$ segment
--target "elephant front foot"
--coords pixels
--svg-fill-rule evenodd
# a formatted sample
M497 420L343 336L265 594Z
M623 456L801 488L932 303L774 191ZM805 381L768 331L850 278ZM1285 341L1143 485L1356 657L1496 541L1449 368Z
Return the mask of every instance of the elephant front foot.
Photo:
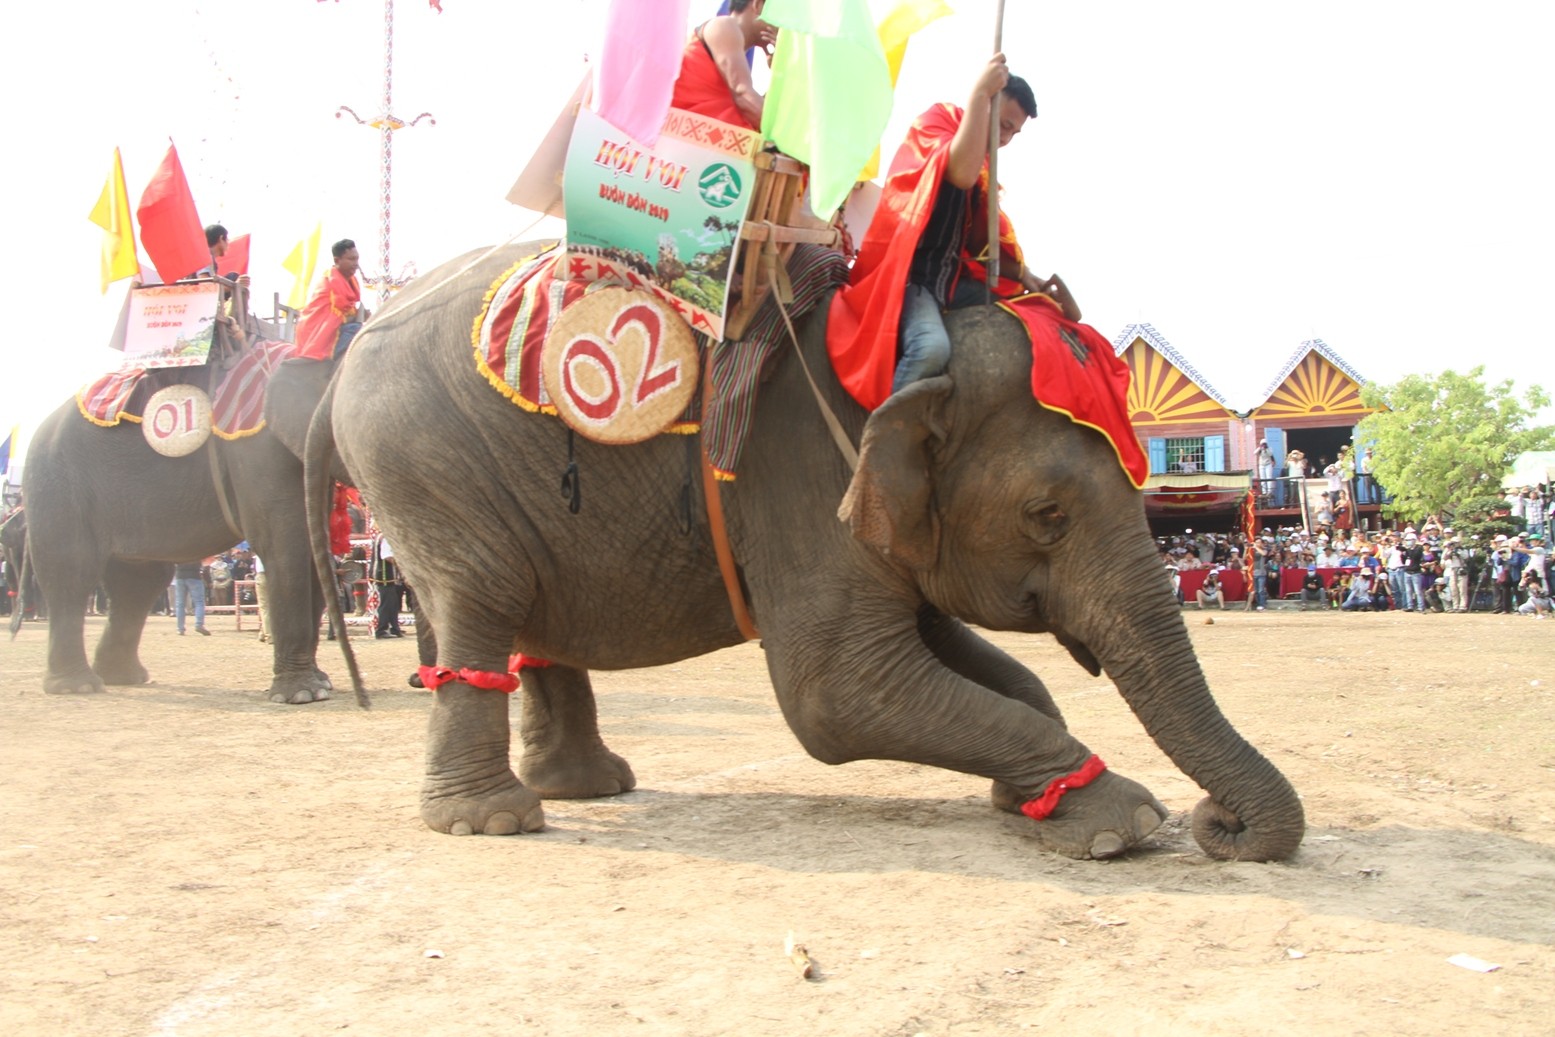
M310 673L300 677L278 677L273 682L268 693L270 701L285 704L304 704L325 701L331 698L332 684L327 676L320 671L314 670Z
M106 691L105 682L92 670L84 670L70 674L46 676L44 683L44 691L48 694L100 694Z
M1139 844L1169 816L1166 808L1141 784L1106 770L1089 784L1066 792L1050 815L1042 821L1034 822L1037 835L1044 848L1077 859L1104 859L1120 855ZM994 781L992 791L993 804L1000 809L1019 814L1023 804L1034 797L1002 782Z
M149 682L149 671L137 660L130 660L126 662L97 662L95 669L103 684L120 686L139 685Z
M520 760L519 773L523 784L546 799L585 799L615 795L635 789L636 779L630 765L620 756L601 746L597 751L585 756L535 749L526 751Z
M539 831L544 827L544 815L540 796L509 774L507 779L491 790L477 793L443 794L427 789L423 792L421 816L430 829L446 834L461 835L481 834L497 836Z

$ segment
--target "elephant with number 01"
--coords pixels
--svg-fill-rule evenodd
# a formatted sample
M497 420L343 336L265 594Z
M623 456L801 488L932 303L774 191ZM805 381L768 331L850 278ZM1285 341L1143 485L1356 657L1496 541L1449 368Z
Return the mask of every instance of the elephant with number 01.
M138 654L149 611L170 583L173 563L212 556L246 539L266 566L273 652L272 701L301 704L330 698L331 681L316 665L319 619L325 606L310 556L301 455L311 417L334 369L334 363L293 359L279 365L265 392L263 429L232 441L215 436L186 457L165 457L152 449L138 424L124 421L106 428L85 420L75 400L62 405L41 423L30 445L23 482L28 528L27 559L50 606L45 691L52 693L101 693L106 685L135 685L151 679ZM87 599L100 584L109 595L108 619L90 665L85 651L84 616ZM190 380L189 369L152 372L136 395L162 384Z
M855 472L835 444L791 346L777 356L759 398L735 481L717 484L733 557L783 714L805 750L827 764L881 758L932 765L991 778L993 806L1011 813L1047 797L1051 812L1031 824L1043 847L1077 858L1113 857L1141 843L1168 814L1148 789L1110 769L1094 770L1094 753L1069 729L1041 679L968 627L1053 634L1092 675L1105 670L1161 749L1210 794L1193 812L1193 832L1206 854L1223 859L1278 860L1293 854L1305 833L1301 802L1282 774L1235 731L1214 702L1159 564L1140 496L1103 435L1040 406L1032 395L1033 346L1014 317L993 306L954 311L946 319L955 346L947 374L908 386L869 414L844 391L827 362L825 304L798 323L799 346L850 440L861 445ZM428 273L384 309L356 340L315 416L307 448L309 504L316 565L322 563L324 468L337 454L370 504L436 633L436 670L459 675L435 690L420 816L435 831L513 835L543 826L542 799L607 796L634 788L633 769L602 741L588 671L664 665L741 642L704 506L685 514L686 438L664 434L629 447L575 441L559 419L518 409L489 387L471 361L471 327L489 285L526 250L516 246ZM521 670L520 746L512 753L508 697L472 678L503 673L514 650L552 661ZM587 491L576 514L557 488L570 457Z

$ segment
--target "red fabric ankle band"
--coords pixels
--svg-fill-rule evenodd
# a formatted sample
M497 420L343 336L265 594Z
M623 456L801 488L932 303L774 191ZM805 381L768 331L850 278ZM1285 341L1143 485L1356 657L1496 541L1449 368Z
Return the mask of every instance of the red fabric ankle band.
M547 668L554 664L550 661L537 656L518 653L511 656L509 660L509 671L516 673L525 668Z
M1055 779L1048 784L1040 796L1021 805L1021 813L1034 820L1041 821L1050 815L1066 792L1089 784L1106 770L1106 764L1093 754L1087 760L1080 769L1068 775Z
M466 668L456 670L446 667L420 666L417 672L426 690L435 690L442 685L454 681L462 682L476 688L499 691L510 694L519 688L519 678L511 673L473 670Z

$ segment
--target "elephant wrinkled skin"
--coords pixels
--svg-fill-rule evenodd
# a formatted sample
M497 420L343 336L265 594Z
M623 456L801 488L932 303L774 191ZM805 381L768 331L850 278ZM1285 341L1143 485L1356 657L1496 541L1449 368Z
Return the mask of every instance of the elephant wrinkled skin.
M265 429L230 442L213 436L202 449L176 459L153 452L134 422L102 428L83 419L73 399L54 411L39 427L30 446L23 488L29 527L28 558L50 607L48 665L43 688L50 693L100 693L106 684L144 684L150 677L139 659L139 645L150 608L170 582L173 563L216 555L245 538L266 565L273 651L272 701L300 704L330 698L331 682L316 666L318 619L324 607L309 551L301 453L307 426L334 365L294 360L280 365L267 393ZM83 628L86 601L100 583L110 597L107 624L89 666ZM240 529L236 534L224 518L208 451L217 450L226 496ZM170 383L190 373L173 372L162 378Z
M1102 436L1038 406L1031 396L1031 348L1014 319L992 307L958 311L947 319L956 346L948 374L909 386L868 415L845 395L825 361L823 307L799 328L804 351L862 458L853 474L828 436L799 364L782 355L764 388L736 483L720 486L732 544L783 714L807 752L828 764L875 757L929 764L992 778L994 805L1012 812L1092 755L1069 731L1041 680L967 627L1053 633L1091 673L1107 672L1163 751L1211 794L1195 812L1195 833L1206 852L1219 858L1278 859L1294 853L1305 828L1299 801L1284 777L1230 727L1210 695L1169 588L1146 576L1158 568L1141 501ZM603 745L586 670L662 665L739 642L702 508L684 532L684 490L696 477L685 438L666 434L628 448L576 441L584 507L574 515L556 489L568 458L568 430L555 418L524 413L489 388L471 363L470 327L487 286L525 251L517 245L454 275L465 259L423 277L385 309L354 343L310 429L308 486L317 560L324 480L311 470L339 453L390 540L436 631L439 665L500 672L514 649L556 662L522 672L521 756L513 773L506 697L456 682L439 689L431 715L422 816L437 831L511 833L541 826L541 798L608 795L633 788L631 768ZM1067 795L1035 830L1044 846L1074 857L1108 857L1139 844L1166 815L1149 790L1111 770ZM410 415L424 434L406 435Z

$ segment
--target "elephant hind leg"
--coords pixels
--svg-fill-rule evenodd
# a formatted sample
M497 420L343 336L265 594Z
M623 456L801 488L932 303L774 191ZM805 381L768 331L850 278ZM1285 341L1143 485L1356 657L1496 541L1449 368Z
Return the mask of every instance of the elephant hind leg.
M94 669L105 683L115 685L143 684L149 680L149 673L138 658L138 649L151 606L170 582L172 566L159 562L131 562L111 558L104 571L103 585L109 596L108 622L94 655Z
M587 672L559 665L541 667L526 666L521 673L523 702L521 734L524 749L519 770L523 783L549 799L596 798L633 790L637 781L628 763L604 745L598 729L596 703Z
M509 768L509 697L500 691L476 688L457 680L437 688L429 721L426 777L422 792L421 817L435 831L458 835L508 835L540 830L545 824L539 795L522 784Z

